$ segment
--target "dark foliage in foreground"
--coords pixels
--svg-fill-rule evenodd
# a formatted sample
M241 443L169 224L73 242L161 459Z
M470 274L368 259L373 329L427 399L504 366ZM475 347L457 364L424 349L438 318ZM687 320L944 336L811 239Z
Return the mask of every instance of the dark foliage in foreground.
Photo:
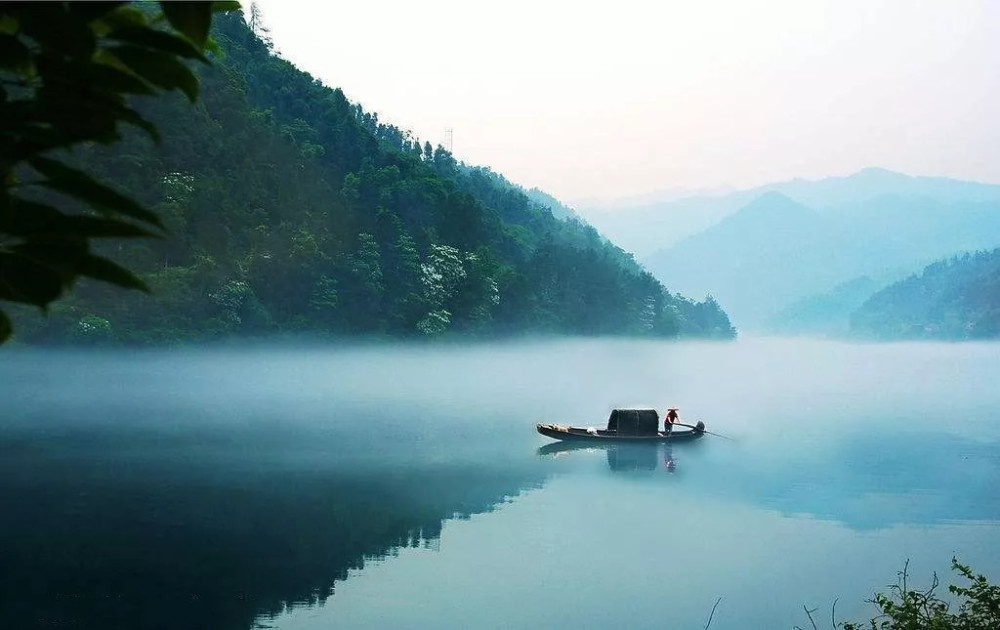
M82 276L140 291L148 287L133 273L93 251L93 239L153 236L164 226L157 216L128 196L96 180L89 171L70 167L65 151L86 142L110 144L121 139L123 125L138 127L154 139L159 137L156 128L134 108L128 97L156 95L165 90L178 90L194 102L199 88L196 76L183 60L204 62L213 11L238 9L236 2L159 3L162 14L154 17L151 4L144 11L122 2L54 2L42 3L8 2L0 4L0 300L46 307ZM0 309L0 344L10 336L13 327L7 315Z

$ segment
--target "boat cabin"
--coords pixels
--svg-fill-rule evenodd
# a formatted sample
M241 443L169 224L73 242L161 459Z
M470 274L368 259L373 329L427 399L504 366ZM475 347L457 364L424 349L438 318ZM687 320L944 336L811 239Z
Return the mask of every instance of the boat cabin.
M611 412L608 422L607 431L614 432L618 435L637 436L652 436L657 435L660 422L659 415L655 409L616 409Z

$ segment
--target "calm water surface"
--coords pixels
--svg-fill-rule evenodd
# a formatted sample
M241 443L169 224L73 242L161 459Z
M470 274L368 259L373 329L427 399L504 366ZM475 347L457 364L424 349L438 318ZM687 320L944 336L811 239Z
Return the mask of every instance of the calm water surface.
M0 628L22 628L345 628L704 627L718 597L712 629L783 628L807 624L801 606L818 607L825 620L836 597L839 618L863 618L872 612L864 600L893 579L906 560L917 583L947 571L952 554L1000 580L1000 345L976 344L860 344L752 338L727 345L588 340L435 347L312 347L80 353L3 350L0 365ZM559 450L533 431L538 420L599 427L615 405L679 406L683 418L732 437L657 448Z

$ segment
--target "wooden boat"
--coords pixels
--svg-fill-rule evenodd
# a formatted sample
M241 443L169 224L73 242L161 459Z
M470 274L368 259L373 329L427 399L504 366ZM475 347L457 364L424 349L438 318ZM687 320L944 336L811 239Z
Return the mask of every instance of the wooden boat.
M616 431L610 431L602 429L592 429L550 424L537 424L536 429L542 435L559 440L598 443L669 443L692 440L700 438L705 434L704 429L676 429L669 433L659 431L653 434L635 435L620 434Z
M670 443L698 439L705 434L705 425L699 421L692 429L676 429L670 432L658 431L659 414L654 409L616 409L611 412L606 429L583 428L551 424L537 424L536 429L542 435L559 440L598 443Z

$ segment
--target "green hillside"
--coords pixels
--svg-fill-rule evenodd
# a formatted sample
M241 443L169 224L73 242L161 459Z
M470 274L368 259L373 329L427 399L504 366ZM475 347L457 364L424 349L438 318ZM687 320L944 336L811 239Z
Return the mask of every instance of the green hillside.
M978 252L936 262L926 267L921 273L893 284L874 294L851 317L851 332L857 335L886 339L961 339L994 338L1000 336L1000 248L989 252Z
M555 218L549 208L490 170L462 165L441 147L435 148L388 124L276 55L237 15L218 16L213 35L220 47L211 67L198 67L202 93L195 108L178 96L139 102L137 108L158 126L165 141L157 146L136 131L111 148L92 146L75 152L76 163L159 213L172 234L166 239L116 244L100 252L136 271L154 289L151 297L84 282L43 319L23 309L15 312L17 340L29 342L167 343L186 340L291 334L402 336L538 333L555 334L733 337L734 333L727 316L712 299L698 304L672 293L589 226L571 217Z

